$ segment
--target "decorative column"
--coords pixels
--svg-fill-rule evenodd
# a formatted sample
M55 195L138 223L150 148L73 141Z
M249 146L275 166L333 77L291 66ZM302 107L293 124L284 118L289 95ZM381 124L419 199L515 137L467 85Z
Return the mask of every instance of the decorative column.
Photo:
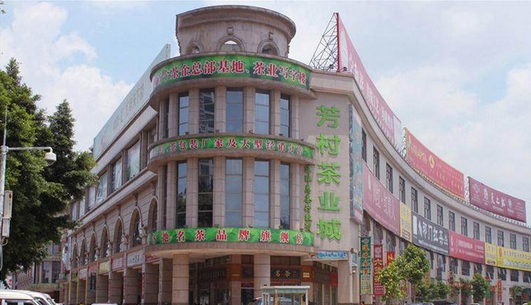
M351 275L350 269L351 269L349 261L338 261L337 271L338 273L338 305L350 305L359 304L359 293L356 293L356 289L355 285L356 283L355 278L357 273Z
M173 266L172 289L172 305L188 305L189 301L189 256L186 254L173 254Z
M144 287L143 300L143 304L158 304L158 295L159 287L158 289L159 283L158 281L159 277L159 265L147 263L144 266L145 269L143 273L144 279L143 283Z
M269 254L255 254L254 257L254 297L262 297L262 290L261 288L265 285L269 286L270 284L271 269L270 256Z
M159 304L170 304L172 300L172 281L173 261L170 259L163 259L160 261L159 268L158 303Z

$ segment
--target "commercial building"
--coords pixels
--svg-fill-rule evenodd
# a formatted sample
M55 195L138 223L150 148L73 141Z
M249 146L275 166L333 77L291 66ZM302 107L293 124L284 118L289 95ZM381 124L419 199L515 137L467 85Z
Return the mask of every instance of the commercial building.
M491 194L507 204L476 207L483 196L465 196L465 176L435 156L403 127L371 82L337 15L338 68L328 73L288 58L289 45L296 32L295 24L287 17L267 9L244 6L214 6L177 14L176 34L181 55L172 58L166 45L96 138L93 149L99 184L88 189L86 199L71 204L71 218L82 223L65 237L63 261L67 280L62 284L62 301L67 304L110 302L128 304L242 304L262 295L264 285L309 286L308 300L320 305L379 302L383 287L373 281L375 272L412 242L425 249L431 264L430 278L447 280L449 271L465 279L478 270L492 281L493 292L487 302L510 302L510 286L531 287L531 254L529 250L530 229L525 224L525 203L469 178L470 190ZM529 300L522 293L511 302Z

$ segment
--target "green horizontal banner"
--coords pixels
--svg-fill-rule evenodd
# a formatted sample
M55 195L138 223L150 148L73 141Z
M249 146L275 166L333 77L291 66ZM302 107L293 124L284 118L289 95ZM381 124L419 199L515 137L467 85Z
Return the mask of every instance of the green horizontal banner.
M163 143L154 147L150 151L150 159L168 154L174 154L180 152L192 151L204 149L215 149L222 150L227 149L256 150L269 151L289 154L313 159L313 149L310 145L305 145L291 141L253 137L233 136L217 136L215 137L202 137L181 139Z
M273 58L255 56L231 54L223 55L212 55L181 59L177 58L164 65L160 66L153 72L152 79L154 91L157 87L173 83L194 79L211 78L253 78L277 81L299 87L305 89L309 90L310 74L310 70L303 66L291 62Z
M149 234L149 245L163 244L186 243L193 242L197 243L204 242L221 242L244 243L271 243L296 245L313 246L314 242L314 237L312 233L291 230L252 228L229 228L184 228L158 231Z

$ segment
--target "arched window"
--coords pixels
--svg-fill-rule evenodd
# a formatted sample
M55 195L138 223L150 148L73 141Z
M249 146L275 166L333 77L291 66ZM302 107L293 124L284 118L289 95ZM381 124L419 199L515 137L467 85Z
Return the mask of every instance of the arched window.
M122 227L121 220L118 220L116 226L113 242L113 253L117 253L121 252L122 232Z
M135 211L133 215L131 233L132 239L132 243L131 247L135 247L141 245L142 243L141 230L142 225L140 219L140 217L138 211Z
M236 51L241 51L241 46L234 40L226 40L221 47L220 51L228 52L233 51L238 52Z
M80 266L86 265L88 263L87 258L87 253L86 249L85 240L83 240L80 250Z
M72 268L77 268L79 267L78 262L78 256L77 245L76 245L73 250L72 255Z
M273 44L269 43L262 47L261 53L266 54L274 55L278 55L278 51L276 47Z
M97 260L97 253L96 238L95 234L92 234L91 240L90 242L88 262L93 262Z
M105 227L102 233L101 243L100 250L101 248L100 255L101 258L105 258L109 256L110 255L109 250L109 244L108 231L106 227Z
M158 222L158 218L157 203L158 202L154 201L153 202L150 209L149 231L152 232L158 231L157 230Z

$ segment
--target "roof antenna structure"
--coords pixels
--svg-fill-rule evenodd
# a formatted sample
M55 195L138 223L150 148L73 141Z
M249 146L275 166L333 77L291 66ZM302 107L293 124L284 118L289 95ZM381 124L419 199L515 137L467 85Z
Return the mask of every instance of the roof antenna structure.
M319 43L314 53L310 62L310 66L315 69L319 69L325 71L339 71L338 62L338 13L334 13L328 24L327 28L323 34Z

